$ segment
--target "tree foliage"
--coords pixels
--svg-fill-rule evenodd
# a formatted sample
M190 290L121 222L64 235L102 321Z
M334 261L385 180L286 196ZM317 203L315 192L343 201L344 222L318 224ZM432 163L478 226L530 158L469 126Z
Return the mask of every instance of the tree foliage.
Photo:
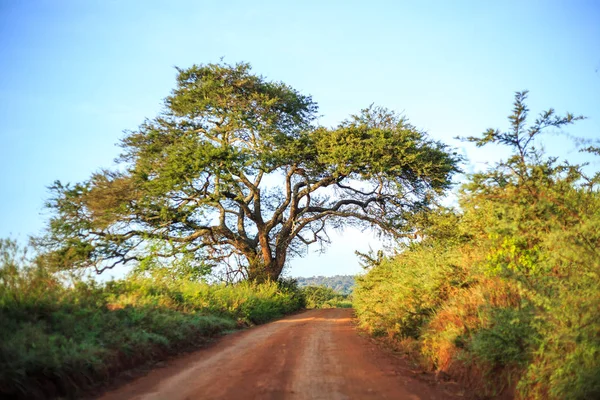
M327 229L352 224L375 227L389 234L401 232L409 215L428 206L436 195L448 187L459 160L446 146L432 139L389 110L372 106L332 129L315 125L317 105L311 98L280 82L272 82L252 73L249 64L208 64L178 70L176 87L166 99L164 109L156 118L145 121L137 130L127 133L120 143L123 150L117 169L100 171L84 182L73 185L56 182L51 188L52 196L47 205L54 211L44 243L65 266L94 266L98 272L152 255L167 258L191 254L203 266L227 265L228 271L255 280L278 279L290 255L302 254L310 243L327 243Z
M414 219L415 230L421 233L419 240L406 244L396 257L374 260L367 275L359 279L354 294L354 303L361 323L374 333L387 334L416 352L428 367L450 374L472 385L483 394L492 395L518 380L518 395L523 398L546 399L580 399L597 398L600 393L600 279L600 210L599 175L586 171L586 165L561 161L540 151L540 142L546 132L560 130L582 118L567 114L558 117L551 108L530 123L525 103L527 92L516 93L509 131L488 130L480 137L467 138L479 145L500 145L509 147L512 156L486 171L471 175L460 191L459 209L438 209Z

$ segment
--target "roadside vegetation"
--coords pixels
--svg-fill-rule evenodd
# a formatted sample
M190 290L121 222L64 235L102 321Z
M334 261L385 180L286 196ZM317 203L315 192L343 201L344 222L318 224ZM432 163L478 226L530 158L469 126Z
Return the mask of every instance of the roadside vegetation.
M261 284L242 282L233 285L211 284L199 281L195 275L182 272L176 276L172 270L159 267L137 270L125 279L101 283L52 272L41 256L30 261L12 240L1 240L0 245L0 369L0 392L2 398L32 398L77 397L84 391L104 383L124 370L163 359L169 355L204 343L212 337L237 328L263 323L304 307L304 298L293 282L269 282Z
M325 286L307 286L300 289L305 297L306 307L311 309L330 308L352 308L352 303L351 294L343 294Z
M536 399L600 399L600 212L599 175L585 175L585 167L546 156L534 147L545 130L557 130L581 118L569 114L559 117L551 110L540 115L531 125L527 125L526 93L517 93L509 132L490 130L479 138L468 138L479 146L490 144L508 145L512 151L511 157L488 171L471 175L468 182L461 187L458 209L440 207L412 221L417 239L406 240L395 257L367 257L368 273L358 279L354 294L354 304L361 325L373 334L384 337L429 369L462 381L473 388L484 397L514 392L517 398ZM598 148L588 146L587 151L598 154Z
M4 398L74 397L124 370L160 359L233 329L264 322L302 308L355 307L360 324L374 335L385 337L430 370L462 380L484 396L515 392L518 397L536 399L600 399L600 174L589 174L589 166L561 161L540 151L540 135L549 130L558 130L582 118L571 115L559 116L551 109L529 124L525 93L517 93L509 131L488 130L480 137L466 138L478 146L503 145L511 149L512 156L487 171L471 175L461 189L456 209L436 205L452 184L463 157L410 124L404 117L385 108L370 106L331 129L316 125L318 106L311 98L280 82L272 82L252 72L249 64L204 64L178 70L177 83L160 114L128 132L120 143L123 151L114 170L102 169L80 184L53 183L47 205L51 214L45 233L31 242L40 252L30 256L10 240L0 240L0 394ZM399 239L399 250L395 256L364 256L368 272L357 279L350 295L350 280L337 277L299 289L297 282L280 279L291 258L305 255L310 245L328 243L328 230L346 227L372 228ZM79 276L80 271L103 272L122 265L135 266L126 278L102 283ZM600 155L600 148L583 144L588 153Z

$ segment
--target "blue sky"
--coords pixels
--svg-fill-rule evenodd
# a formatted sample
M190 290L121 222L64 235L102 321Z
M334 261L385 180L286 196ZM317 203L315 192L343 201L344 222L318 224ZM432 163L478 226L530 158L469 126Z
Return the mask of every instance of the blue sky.
M314 98L320 105L321 123L330 127L373 102L404 113L416 126L461 149L471 159L467 171L496 159L502 152L477 150L451 139L458 135L475 135L490 127L505 127L515 91L530 89L530 109L536 112L549 107L590 117L569 131L575 134L600 139L600 1L361 1L304 1L295 3L278 1L72 1L0 0L0 237L12 236L23 240L42 229L47 217L43 209L47 186L57 179L66 182L82 181L101 167L110 167L120 150L115 145L125 129L135 129L146 117L153 118L174 85L175 66L187 67L195 63L246 61L269 79L283 81ZM334 235L334 243L324 256L312 255L292 263L290 274L304 276L359 272L354 250L379 246L373 235L349 231ZM550 152L575 157L573 147L553 137L544 143Z

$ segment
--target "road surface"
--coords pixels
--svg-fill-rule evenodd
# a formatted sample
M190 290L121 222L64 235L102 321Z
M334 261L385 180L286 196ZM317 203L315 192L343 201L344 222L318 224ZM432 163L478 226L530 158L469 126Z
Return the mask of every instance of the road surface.
M223 399L242 400L246 399L285 400L326 399L331 400L354 399L451 399L458 398L440 386L435 387L411 373L405 362L381 349L365 337L358 334L352 322L352 309L326 309L307 311L267 324L229 335L209 347L170 361L166 367L153 370L147 375L103 395L102 400L131 400Z

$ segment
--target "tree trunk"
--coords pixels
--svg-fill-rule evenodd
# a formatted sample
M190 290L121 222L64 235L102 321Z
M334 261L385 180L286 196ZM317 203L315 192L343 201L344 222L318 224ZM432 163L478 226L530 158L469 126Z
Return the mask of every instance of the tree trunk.
M262 261L264 260L256 260L259 262L252 263L249 268L248 280L258 283L263 283L267 281L277 281L279 277L282 272L285 261L285 257L278 257L273 259L267 264Z
M253 259L248 259L249 263L248 278L251 281L261 283L268 281L277 281L283 270L287 255L286 251L278 247L275 251L274 256L269 241L268 234L265 230L264 224L259 227L258 239L260 246L260 251L257 250Z

